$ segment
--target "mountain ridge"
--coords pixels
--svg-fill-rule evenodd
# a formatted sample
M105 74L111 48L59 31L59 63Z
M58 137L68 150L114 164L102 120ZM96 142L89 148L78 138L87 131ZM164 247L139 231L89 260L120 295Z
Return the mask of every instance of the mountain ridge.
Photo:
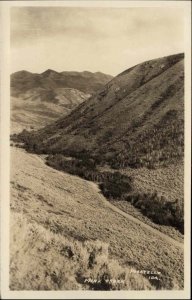
M89 98L99 88L112 77L101 73L96 74L89 72L57 72L51 69L48 69L40 74L29 72L25 70L19 71L11 75L11 90L12 122L12 132L16 132L25 129L35 128L36 129L40 128L60 117L66 115L78 105Z
M91 156L103 156L103 161L108 160L112 161L119 160L119 167L124 160L128 166L148 166L152 165L151 161L157 156L159 157L154 164L159 164L163 165L165 161L174 163L174 159L182 157L183 153L183 125L184 113L183 92L184 68L183 64L184 54L178 54L142 63L125 71L113 79L87 101L76 108L70 115L65 118L61 118L51 125L44 129L39 133L44 137L43 142L39 143L39 148L51 153L69 152L74 154L83 151L89 152ZM130 159L126 156L126 151L130 154ZM159 137L159 141L155 139L155 135ZM177 154L173 155L174 147ZM147 143L147 134L150 138ZM33 135L38 137L38 132ZM163 126L166 122L167 127ZM171 155L171 159L167 156Z
M104 84L113 78L113 76L99 72L95 72L95 73L87 71L80 72L74 71L66 71L58 72L52 69L48 69L41 73L34 73L24 70L18 71L11 74L11 87L13 92L15 88L19 93L25 92L30 89L39 86L45 88L55 88L60 87L75 88L83 92L92 94L98 90ZM88 78L89 82L86 81Z

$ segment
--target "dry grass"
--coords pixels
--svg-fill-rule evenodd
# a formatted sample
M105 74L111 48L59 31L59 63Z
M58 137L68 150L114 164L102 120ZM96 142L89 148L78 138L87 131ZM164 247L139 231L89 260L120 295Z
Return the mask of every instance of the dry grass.
M133 183L133 187L135 192L144 193L150 194L156 191L158 195L163 196L170 201L173 201L177 199L183 201L184 195L184 167L182 163L178 163L174 165L173 164L165 167L154 169L141 168L137 169L130 168L126 168L119 170L121 173L131 177L134 179ZM112 169L107 165L99 168L100 171L105 172L112 172L117 171Z
M133 269L121 267L118 262L109 258L108 244L98 241L90 241L80 242L58 234L54 234L36 223L29 223L27 219L21 214L16 213L12 213L11 218L11 238L10 287L13 290L60 290L95 289L112 290L119 289L132 290L153 289L148 280L141 275L133 273ZM93 280L98 281L93 284Z
M133 169L128 168L126 169L122 169L121 172L129 176L133 176L134 180L134 189L139 192L148 193L153 193L155 190L160 195L171 201L178 199L183 201L184 195L184 167L182 163L180 164L171 165L165 168L160 168L153 170L145 168Z
M183 288L183 251L174 244L172 244L143 227L115 212L103 201L104 198L95 184L86 181L74 176L57 171L45 165L41 159L36 155L29 154L20 149L12 148L11 193L11 205L12 211L23 214L29 222L34 222L55 234L68 238L81 241L92 240L100 240L109 244L109 252L111 257L119 262L123 266L131 266L138 270L152 270L161 272L161 279L158 283L154 280L150 281L154 287L166 289ZM18 257L23 255L21 248L18 253ZM34 257L29 254L29 257Z

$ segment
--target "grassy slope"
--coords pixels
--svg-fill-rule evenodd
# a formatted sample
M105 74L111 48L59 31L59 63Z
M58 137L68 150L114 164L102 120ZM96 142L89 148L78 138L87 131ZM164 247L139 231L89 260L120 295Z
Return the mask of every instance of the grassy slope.
M126 267L122 268L116 260L109 258L108 244L98 240L81 242L70 238L60 234L54 233L35 222L29 222L27 218L18 213L11 213L11 243L10 286L11 290L85 290L89 289L98 290L114 290L118 289L125 290L149 290L153 288L146 277L134 273L135 269Z
M34 155L25 153L20 149L12 148L12 173L11 186L12 184L11 207L12 211L24 214L28 222L34 222L38 225L50 230L55 234L71 238L75 240L83 241L87 239L92 240L98 240L109 244L109 250L110 258L115 258L121 265L140 269L160 271L162 274L157 286L168 289L173 288L183 287L183 254L182 250L158 237L117 213L111 210L102 200L102 196L99 192L95 184L86 181L68 174L62 173L50 168L40 161ZM17 276L21 276L16 272L13 279L14 284L14 288L19 285ZM34 259L34 253L30 252L30 258ZM22 257L22 247L18 255ZM158 282L153 280L152 285ZM13 255L13 263L15 258Z

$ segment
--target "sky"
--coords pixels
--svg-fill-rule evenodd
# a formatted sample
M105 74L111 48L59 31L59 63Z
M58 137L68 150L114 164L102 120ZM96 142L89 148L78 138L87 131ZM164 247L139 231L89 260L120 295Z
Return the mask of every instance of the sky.
M21 70L25 70L36 73L40 73L48 69L52 69L59 72L66 71L83 71L87 70L93 72L99 71L107 74L116 75L140 62L168 55L184 52L184 38L183 34L184 28L184 14L182 8L95 8L49 7L11 7L11 73Z

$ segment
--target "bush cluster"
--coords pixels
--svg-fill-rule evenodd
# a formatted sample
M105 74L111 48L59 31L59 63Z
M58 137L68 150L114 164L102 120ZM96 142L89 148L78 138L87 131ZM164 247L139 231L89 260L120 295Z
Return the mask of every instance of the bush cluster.
M183 201L178 201L178 200L174 202L170 201L164 197L159 195L155 192L150 194L142 193L133 193L133 179L129 176L124 175L117 171L115 172L102 172L98 171L94 160L87 155L89 154L83 153L78 159L74 158L70 159L66 159L66 157L60 154L54 155L50 155L47 159L47 164L59 170L64 171L73 175L77 175L87 180L93 181L99 183L99 186L104 196L109 199L121 200L125 200L131 203L135 207L139 209L142 213L156 223L162 225L172 226L178 229L182 233L184 233L184 222Z
M150 194L142 193L135 193L127 195L124 196L124 200L128 201L129 202L137 208L141 210L142 213L156 223L162 225L172 226L176 228L183 234L184 232L184 210L183 201L179 201L178 199L175 201L169 201L162 196L160 196L155 192Z
M98 182L102 192L105 197L116 199L120 199L123 195L132 191L132 181L131 177L124 175L119 172L101 172L96 169L95 161L91 158L86 158L86 157L79 159L73 159L67 160L63 155L57 154L59 155L52 155L47 158L47 164L59 170L64 171L73 175L77 175L87 180Z

